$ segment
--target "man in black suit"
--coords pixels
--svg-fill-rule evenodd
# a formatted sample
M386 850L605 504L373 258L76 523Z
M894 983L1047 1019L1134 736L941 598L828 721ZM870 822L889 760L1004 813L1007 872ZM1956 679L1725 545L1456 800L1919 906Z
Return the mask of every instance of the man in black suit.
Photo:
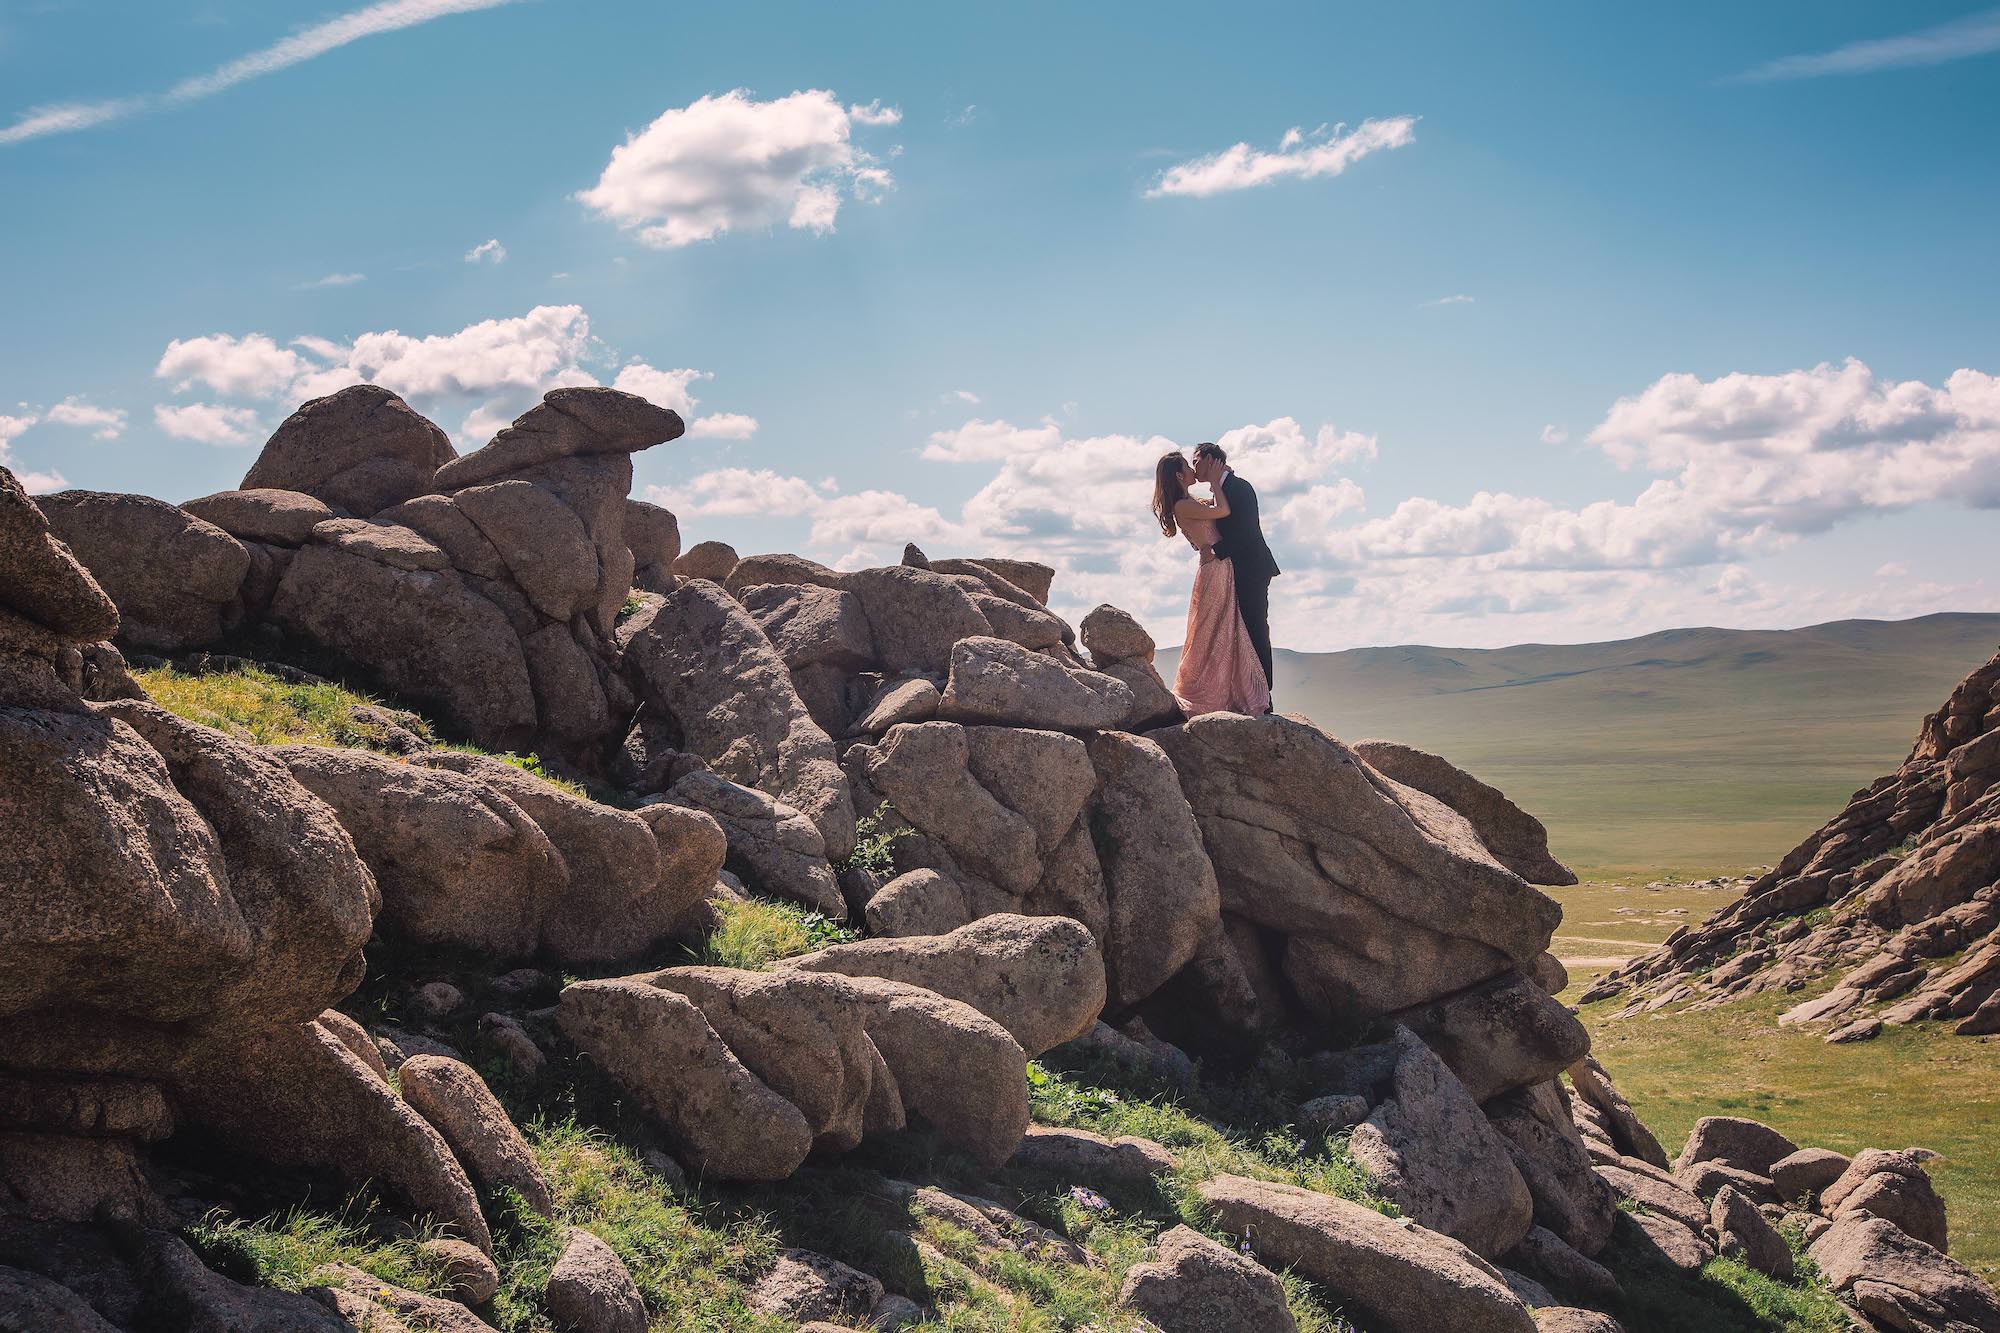
M1215 443L1201 443L1194 451L1195 476L1228 501L1229 515L1217 521L1218 538L1214 548L1218 557L1232 561L1239 612L1269 684L1273 684L1273 659L1269 626L1269 591L1271 580L1281 573L1262 532L1256 493L1251 484L1228 468L1226 452Z

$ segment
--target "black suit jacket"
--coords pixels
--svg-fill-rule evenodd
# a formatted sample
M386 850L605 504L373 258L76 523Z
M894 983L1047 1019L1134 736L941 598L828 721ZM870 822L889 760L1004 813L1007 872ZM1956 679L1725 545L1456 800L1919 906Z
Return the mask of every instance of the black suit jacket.
M1262 533L1256 492L1248 481L1232 472L1223 483L1222 492L1230 507L1229 516L1217 520L1218 538L1214 549L1219 557L1232 560L1238 578L1273 578L1281 572Z

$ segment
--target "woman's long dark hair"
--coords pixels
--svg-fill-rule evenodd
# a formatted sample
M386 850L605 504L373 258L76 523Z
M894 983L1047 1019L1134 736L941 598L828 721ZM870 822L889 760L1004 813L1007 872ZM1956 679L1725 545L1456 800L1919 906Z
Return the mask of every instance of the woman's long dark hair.
M1186 468L1185 458L1177 451L1169 451L1160 458L1156 466L1156 481L1152 507L1164 535L1170 537L1178 532L1175 508L1179 501L1187 496L1188 492L1181 479L1181 473Z

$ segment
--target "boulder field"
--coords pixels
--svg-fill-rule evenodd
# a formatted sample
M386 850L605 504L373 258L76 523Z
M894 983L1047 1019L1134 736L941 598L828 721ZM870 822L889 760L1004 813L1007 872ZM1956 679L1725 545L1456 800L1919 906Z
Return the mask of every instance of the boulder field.
M930 559L853 572L704 542L683 553L675 516L629 499L633 453L679 436L677 416L612 389L560 389L470 454L384 389L364 384L306 404L280 427L237 489L186 503L78 491L33 498L0 469L0 1329L488 1329L513 1235L538 1236L537 1306L564 1331L645 1329L649 1297L612 1245L564 1222L560 1192L489 1078L555 1084L607 1133L643 1133L653 1171L707 1189L779 1189L917 1130L974 1179L1027 1171L1084 1198L1159 1189L1198 1164L1162 1144L1031 1123L1031 1060L1127 1060L1181 1079L1278 1061L1309 1086L1299 1122L1335 1136L1376 1206L1223 1171L1188 1177L1185 1216L1124 1279L1120 1309L1162 1333L1296 1328L1279 1271L1311 1279L1371 1329L1617 1329L1617 1253L1684 1270L1720 1253L1789 1279L1795 1228L1840 1296L1879 1329L2000 1329L1993 1291L1949 1258L1944 1209L1915 1150L1839 1157L1745 1121L1704 1120L1673 1165L1599 1066L1546 952L1561 909L1533 885L1572 883L1536 820L1447 760L1384 741L1349 745L1299 717L1178 716L1138 623L1105 606L1072 628L1047 607L1052 570L1022 559ZM1871 929L1910 932L1991 898L1958 886L1989 809L1995 666L1938 720L1882 803L1881 826L1917 849L1868 877ZM366 1190L418 1230L449 1291L420 1293L329 1261L297 1292L245 1285L186 1244L189 1223L246 1191ZM275 743L188 720L153 702L125 666L337 675L429 713L452 747L403 727L381 748ZM745 1281L750 1306L787 1327L898 1327L934 1315L938 1291L791 1247ZM980 1246L1059 1265L1102 1262L1019 1213L1020 1195L876 1177L855 1208L941 1218ZM745 895L848 922L845 940L757 969L695 962ZM1782 871L1859 892L1851 867L1884 837L1873 826ZM478 1066L436 1035L450 1016L479 1042ZM362 995L396 994L401 1022Z

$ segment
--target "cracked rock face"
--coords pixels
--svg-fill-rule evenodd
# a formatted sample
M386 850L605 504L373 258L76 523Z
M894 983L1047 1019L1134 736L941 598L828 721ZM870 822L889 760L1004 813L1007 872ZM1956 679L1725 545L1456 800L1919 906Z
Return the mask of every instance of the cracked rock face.
M1546 948L1561 915L1559 907L1493 858L1468 822L1435 799L1379 776L1339 741L1307 723L1277 715L1255 718L1216 714L1149 734L1171 758L1215 865L1224 911L1284 935L1282 970L1314 1017L1327 1021L1387 1015L1531 964Z

